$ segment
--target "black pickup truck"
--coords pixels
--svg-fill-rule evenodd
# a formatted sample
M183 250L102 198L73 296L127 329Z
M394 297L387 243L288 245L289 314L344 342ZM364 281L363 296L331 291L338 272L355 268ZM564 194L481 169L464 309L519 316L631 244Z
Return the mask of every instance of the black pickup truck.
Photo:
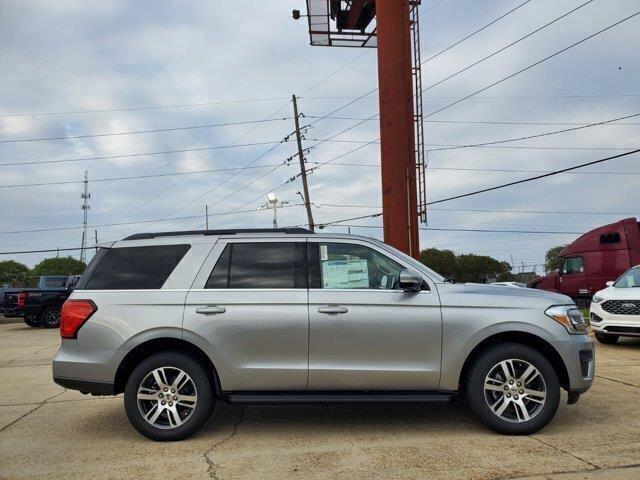
M55 328L59 327L60 321L60 312L63 304L71 293L80 276L69 276L62 287L55 289L48 289L28 290L24 291L24 306L22 310L23 317L26 324L32 327L42 326L48 328Z

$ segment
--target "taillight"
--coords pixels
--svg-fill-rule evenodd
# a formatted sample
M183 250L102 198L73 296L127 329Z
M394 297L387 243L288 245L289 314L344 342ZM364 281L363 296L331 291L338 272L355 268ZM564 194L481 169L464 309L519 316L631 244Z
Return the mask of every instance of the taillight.
M17 296L17 307L21 309L25 307L26 295L26 293L22 292L24 293L18 293Z
M62 306L60 320L60 334L62 338L71 339L75 339L79 330L82 326L93 314L97 309L96 305L90 300L71 299L66 301Z

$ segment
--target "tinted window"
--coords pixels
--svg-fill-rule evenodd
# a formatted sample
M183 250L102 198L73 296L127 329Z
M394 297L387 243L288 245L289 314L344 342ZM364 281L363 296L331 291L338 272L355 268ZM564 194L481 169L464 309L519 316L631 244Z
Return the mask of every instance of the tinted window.
M306 266L306 252L304 243L264 243L236 243L228 245L213 270L207 282L206 288L248 288L258 289L271 288L306 288L307 275ZM229 265L228 276L228 282L224 281L226 265ZM228 259L224 257L226 252Z
M615 232L613 233L602 234L600 237L600 243L607 244L615 243L619 243L621 240L619 232Z
M125 289L160 289L169 276L189 249L190 245L163 245L160 246L116 248L106 251L84 288L93 290L106 289L112 290Z
M64 286L67 279L67 277L53 277L51 278L46 278L44 284L45 282L45 287L62 287Z
M206 283L205 288L210 289L228 288L230 254L232 245L227 245L219 258Z
M336 243L320 243L316 250L319 257L319 275L321 288L334 289L393 289L397 288L400 272L403 268L400 264L371 248L356 244Z
M584 272L584 261L582 257L567 257L563 265L563 273L568 274L573 274L580 273Z

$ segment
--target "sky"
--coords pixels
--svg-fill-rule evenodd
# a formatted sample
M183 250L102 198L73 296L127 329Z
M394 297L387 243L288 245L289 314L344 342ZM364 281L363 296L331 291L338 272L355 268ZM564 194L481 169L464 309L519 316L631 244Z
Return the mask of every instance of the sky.
M205 205L209 205L209 228L271 227L272 213L261 208L271 190L287 204L277 212L280 227L306 224L299 190L298 164L286 160L297 152L294 140L282 141L294 128L291 94L297 94L305 126L377 87L376 49L310 47L306 21L291 19L292 9L306 9L303 0L245 1L237 5L216 1L74 1L1 0L0 11L0 252L80 247L81 240L83 175L87 169L90 181L89 242L117 240L136 232L205 228ZM528 66L640 10L636 0L593 0L555 23L424 93L425 131L428 155L427 194L430 202L633 150L640 145L640 116L595 127L491 146L437 150L442 145L467 145L540 134L640 113L640 15L441 112L431 113ZM459 253L485 254L540 273L546 249L569 242L594 227L640 214L640 155L632 155L571 172L432 206L420 233L421 248L447 248ZM310 150L307 156L310 167L355 150L308 175L316 224L379 213L381 202L379 144L369 142L379 137L378 120L361 122L378 111L376 91L333 114L305 130L305 148L353 127ZM423 65L423 87L429 87L586 2L582 0L531 0L502 19ZM427 59L517 6L524 0L423 0L421 22L422 59ZM352 220L325 229L382 238L381 217ZM15 259L31 266L56 252L0 255L0 260ZM501 233L494 230L521 230L564 233ZM52 185L13 186L36 183L56 183Z

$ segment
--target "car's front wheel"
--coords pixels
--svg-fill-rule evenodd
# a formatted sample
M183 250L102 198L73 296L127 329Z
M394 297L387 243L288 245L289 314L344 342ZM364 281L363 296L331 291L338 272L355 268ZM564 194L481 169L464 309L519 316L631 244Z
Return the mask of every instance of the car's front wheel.
M205 422L213 409L214 401L213 388L206 371L200 363L190 356L179 352L165 352L150 356L138 365L131 374L126 384L124 398L125 410L130 422L139 433L153 440L160 441L173 441L185 438L197 431Z
M42 326L38 317L31 316L27 316L25 317L24 318L24 323L29 326L34 328L37 327Z
M594 332L595 337L600 343L607 344L615 344L619 341L619 336L617 335L606 334L598 332Z
M558 408L560 397L560 387L558 377L552 365L540 352L523 344L513 343L503 343L488 348L477 357L471 368L466 389L469 406L483 423L494 431L506 434L529 434L538 431L550 422Z

